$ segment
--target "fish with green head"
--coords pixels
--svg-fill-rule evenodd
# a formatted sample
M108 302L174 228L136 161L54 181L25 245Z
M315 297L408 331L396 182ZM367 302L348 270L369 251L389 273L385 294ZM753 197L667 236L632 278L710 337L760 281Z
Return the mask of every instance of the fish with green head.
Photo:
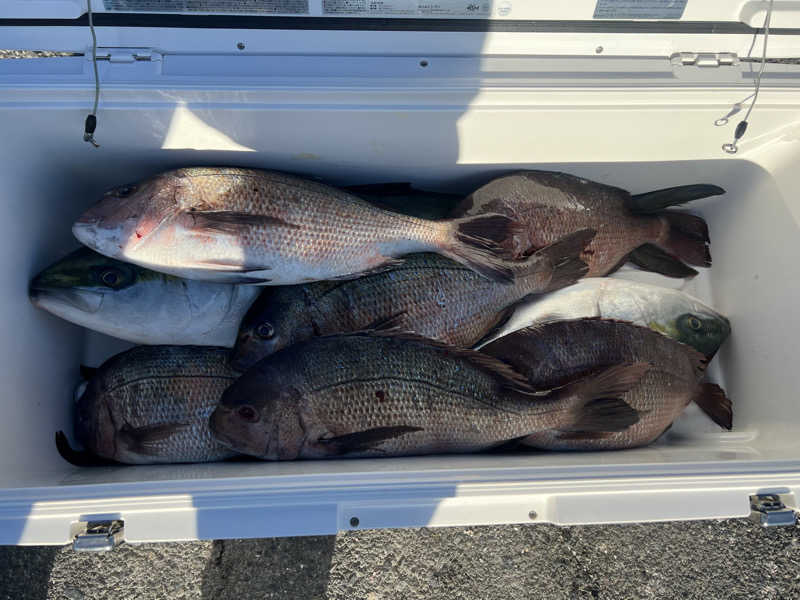
M140 344L176 344L180 345L233 346L241 319L261 290L257 287L186 280L106 257L84 247L71 253L47 268L34 278L30 285L29 296L34 305L71 322L114 337Z
M701 352L710 360L731 332L730 322L726 317L699 300L681 291L627 280L612 278L586 278L575 284L544 296L540 296L518 306L515 313L493 339L523 328L561 320L595 317L625 321L651 329L692 347Z

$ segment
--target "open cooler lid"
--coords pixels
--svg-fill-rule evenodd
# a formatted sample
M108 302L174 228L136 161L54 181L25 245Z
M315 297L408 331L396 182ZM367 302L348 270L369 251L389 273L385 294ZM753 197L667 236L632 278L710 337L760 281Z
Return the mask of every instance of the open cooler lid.
M737 2L729 0L573 0L564 3L526 0L92 0L94 13L130 14L235 15L272 15L314 17L407 18L571 21L623 20L737 23L755 27L763 23L768 0L745 0ZM8 0L0 4L0 19L76 19L86 12L86 0ZM800 26L800 16L792 3L779 2L773 8L772 25L780 28Z
M451 52L461 52L445 34L478 32L485 38L480 53L569 55L640 56L660 56L687 51L748 53L752 36L764 25L769 0L579 0L560 2L525 0L92 0L92 9L101 45L151 47L163 52L264 53L273 50L256 31L294 30L436 33L436 45ZM0 4L0 22L5 48L85 52L88 38L87 0L8 0ZM800 12L795 3L776 2L772 3L770 57L798 56L796 37L800 32ZM391 36L383 43L376 39L373 46L359 42L360 53L408 53L409 47L394 47L397 36ZM232 45L219 31L252 31L250 43ZM319 48L302 41L304 52L326 51L324 35ZM423 42L417 48L424 53L430 44ZM496 44L499 35L508 41Z

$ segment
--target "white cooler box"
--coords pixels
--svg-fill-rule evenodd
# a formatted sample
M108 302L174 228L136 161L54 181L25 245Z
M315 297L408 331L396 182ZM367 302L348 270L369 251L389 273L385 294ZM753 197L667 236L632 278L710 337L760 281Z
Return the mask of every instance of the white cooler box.
M748 516L751 495L775 493L790 507L800 492L800 362L800 69L774 60L767 65L758 102L736 155L721 151L745 111L714 124L752 93L764 37L756 34L768 2L583 0L568 3L420 1L359 2L263 0L248 15L190 13L181 1L95 0L101 94L96 149L80 139L94 93L90 34L82 0L5 2L0 8L0 46L11 48L66 50L87 55L0 61L0 324L0 544L64 544L83 532L89 522L123 521L117 537L133 542L319 534L362 528L549 522L564 525ZM498 173L527 168L561 170L638 193L681 184L713 182L728 192L690 206L710 224L714 267L688 283L626 270L619 275L687 289L730 317L734 331L716 359L710 376L725 387L734 407L734 430L723 432L697 412L688 411L665 438L646 448L614 452L494 454L387 459L78 468L62 460L53 444L56 430L71 432L72 396L80 364L96 365L127 345L72 325L30 305L27 284L38 271L78 245L69 231L73 220L108 188L177 166L234 165L286 170L324 178L336 184L409 181L421 187L468 192ZM800 9L776 1L768 47L770 58L800 57ZM210 0L193 4L210 13L226 3ZM131 13L146 6L174 10L168 14Z

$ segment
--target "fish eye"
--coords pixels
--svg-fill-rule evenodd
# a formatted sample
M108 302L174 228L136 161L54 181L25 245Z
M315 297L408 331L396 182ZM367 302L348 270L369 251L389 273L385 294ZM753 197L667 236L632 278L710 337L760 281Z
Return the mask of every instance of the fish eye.
M261 338L265 339L269 339L273 338L275 334L275 330L272 324L268 322L264 322L258 326L256 330L256 334Z
M242 405L236 411L238 416L243 420L249 422L254 422L258 421L259 417L258 413L252 406L248 405Z
M128 197L133 194L137 190L137 186L132 184L128 184L114 189L108 193L119 198L124 198Z
M119 274L116 270L112 269L105 269L100 275L100 279L102 283L108 286L113 288L120 282L121 278Z
M697 318L693 316L689 316L687 320L688 324L691 329L695 331L699 331L702 327L702 325L701 321Z

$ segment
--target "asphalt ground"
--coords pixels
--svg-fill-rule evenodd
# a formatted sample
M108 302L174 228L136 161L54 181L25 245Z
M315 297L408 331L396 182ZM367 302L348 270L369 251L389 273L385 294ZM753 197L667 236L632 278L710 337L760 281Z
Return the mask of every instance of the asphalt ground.
M397 600L632 599L784 599L800 597L800 536L796 527L765 529L746 519L633 525L562 527L543 525L363 531L330 536L163 544L123 545L106 554L75 553L70 547L0 547L0 598L12 600L165 599Z

